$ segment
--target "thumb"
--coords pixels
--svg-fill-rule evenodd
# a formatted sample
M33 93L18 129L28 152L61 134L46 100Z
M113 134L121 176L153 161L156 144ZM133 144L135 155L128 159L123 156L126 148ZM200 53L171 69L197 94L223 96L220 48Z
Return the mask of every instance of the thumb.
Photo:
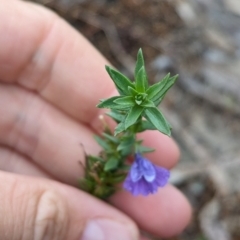
M19 239L30 240L119 240L135 240L139 239L138 231L134 223L126 216L117 210L101 201L87 194L72 187L53 181L37 178L20 176L0 171L0 235L2 240L15 240Z

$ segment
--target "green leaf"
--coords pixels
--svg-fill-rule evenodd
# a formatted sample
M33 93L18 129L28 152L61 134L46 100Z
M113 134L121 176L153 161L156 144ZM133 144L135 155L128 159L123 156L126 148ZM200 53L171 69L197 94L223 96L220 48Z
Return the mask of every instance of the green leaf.
M94 138L97 142L103 149L107 151L110 150L111 150L111 146L103 139L100 137L96 135L95 134Z
M154 102L151 101L147 99L145 100L144 101L141 105L143 107L148 107L146 108L151 107L155 107L155 106Z
M114 82L120 95L127 95L129 94L128 90L128 86L134 87L134 84L125 76L118 71L114 69L109 66L106 66L106 69L111 78Z
M116 143L116 144L119 143L119 139L115 137L104 132L102 134L105 138L111 142Z
M116 103L122 106L123 107L130 107L134 106L135 102L136 101L134 101L132 96L124 96L126 97L121 97L115 100L114 99L114 103Z
M104 167L104 171L108 171L115 170L118 166L119 162L118 159L117 159L113 157L111 158L105 163Z
M104 99L100 100L100 103L96 106L99 108L112 108L117 107L121 108L121 106L117 106L119 105L114 102L114 101L122 97L118 96L115 96L113 97L112 97L108 99Z
M115 183L120 183L126 178L126 174L122 174L118 176L113 175L115 176L113 177L108 177L106 181L106 182L110 184Z
M160 104L167 92L173 85L176 82L178 75L176 75L172 77L167 81L167 83L156 98L153 99L154 102L157 107Z
M130 155L133 151L133 147L129 146L121 150L121 156L126 157Z
M113 119L118 122L120 122L124 120L124 115L121 113L120 113L117 111L112 110L112 111L105 113L105 114L109 116Z
M168 122L166 120L161 112L156 107L154 108L147 108L144 113L147 120L153 124L158 130L164 134L168 135L169 137L171 134L171 133Z
M138 146L137 147L137 152L141 153L145 153L154 152L155 150L155 149L140 145Z
M118 169L124 171L124 172L128 172L130 170L131 166L127 165L121 165L123 166L119 166Z
M129 93L134 97L138 94L139 94L135 89L129 86L128 89Z
M166 84L170 76L170 73L168 73L162 80L154 84L148 88L146 92L148 95L148 99L151 99L152 100L161 90Z
M125 125L124 121L122 122L120 122L117 126L114 131L114 136L115 136L125 130Z
M135 86L136 86L136 90L141 93L144 93L147 86L147 78L144 66L138 71L138 73L136 77L136 81Z
M120 98L122 97L120 96L115 96L117 97L112 97L105 100L104 99L100 100L100 103L96 106L99 108L107 108L119 110L126 110L130 108L132 106L122 105L115 103L115 99L116 100Z
M138 93L134 98L135 103L138 105L142 105L142 103L146 100L147 94L145 93Z
M176 80L178 76L179 75L176 75L170 78L170 74L167 74L161 81L155 84L148 88L149 89L145 92L148 94L148 99L154 101L154 102L157 107L162 100L168 90L172 87Z
M137 55L137 60L135 68L135 78L136 78L139 71L143 66L144 68L144 59L142 49L140 48Z
M133 152L135 140L133 136L129 136L131 137L122 138L121 142L120 143L117 148L117 151L121 151L121 156L127 156Z
M85 191L90 192L94 189L94 182L88 179L84 178L83 178L79 180L79 184L81 189Z
M144 120L140 123L142 124L138 127L137 132L142 132L146 130L157 130L157 129L151 122Z
M98 169L102 169L105 161L100 157L96 156L88 155L86 161L86 168L85 172L86 176L90 176L91 171L95 171L96 169L96 165ZM97 166L96 164L97 162Z
M126 118L125 123L125 130L136 122L141 115L142 111L143 113L144 108L140 106L136 105L135 106L131 108Z
M120 144L118 145L117 150L119 151L123 150L123 149L128 147L132 147L135 141L133 136L129 136L131 137L128 137L122 140Z

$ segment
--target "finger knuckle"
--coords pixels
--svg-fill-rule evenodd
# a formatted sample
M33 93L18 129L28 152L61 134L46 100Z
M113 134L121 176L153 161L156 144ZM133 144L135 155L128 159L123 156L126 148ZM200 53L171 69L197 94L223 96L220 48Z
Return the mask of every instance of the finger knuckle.
M47 190L42 193L37 204L35 219L34 228L34 240L58 240L65 239L68 227L68 215L67 210L66 203L61 196L57 193L51 190Z

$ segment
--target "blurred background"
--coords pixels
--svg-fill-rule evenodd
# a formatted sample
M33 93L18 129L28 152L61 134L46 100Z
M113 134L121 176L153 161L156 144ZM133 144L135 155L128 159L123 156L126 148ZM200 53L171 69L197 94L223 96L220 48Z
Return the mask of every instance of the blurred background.
M181 159L178 165L172 172L171 182L184 192L192 205L195 212L191 223L183 233L171 240L240 240L240 108L240 0L76 0L34 0L52 9L64 18L91 41L96 48L119 70L132 77L133 70L137 52L140 46L143 50L148 74L152 82L159 81L166 73L179 74L179 79L160 106L173 127L173 137L177 140L182 152Z

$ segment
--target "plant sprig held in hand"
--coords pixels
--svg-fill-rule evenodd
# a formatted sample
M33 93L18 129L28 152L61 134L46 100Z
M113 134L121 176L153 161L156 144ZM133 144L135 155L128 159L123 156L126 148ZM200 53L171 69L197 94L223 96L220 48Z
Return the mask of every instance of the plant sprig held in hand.
M117 125L113 133L107 125L101 137L95 135L95 139L103 149L98 156L87 155L86 159L85 174L84 178L80 179L80 188L102 199L106 199L118 190L121 182L124 181L123 188L135 195L142 195L146 196L157 192L158 188L166 185L168 181L170 173L167 169L155 165L142 155L155 150L142 145L142 140L137 140L136 134L148 130L157 130L166 135L171 136L171 126L160 111L158 107L169 89L174 85L178 75L171 77L169 73L160 81L150 86L149 85L145 68L142 50L140 49L138 52L134 76L135 80L134 82L129 79L118 71L107 65L106 70L113 81L120 95L101 100L97 107L111 109L106 114L116 122ZM134 160L131 165L131 160Z

